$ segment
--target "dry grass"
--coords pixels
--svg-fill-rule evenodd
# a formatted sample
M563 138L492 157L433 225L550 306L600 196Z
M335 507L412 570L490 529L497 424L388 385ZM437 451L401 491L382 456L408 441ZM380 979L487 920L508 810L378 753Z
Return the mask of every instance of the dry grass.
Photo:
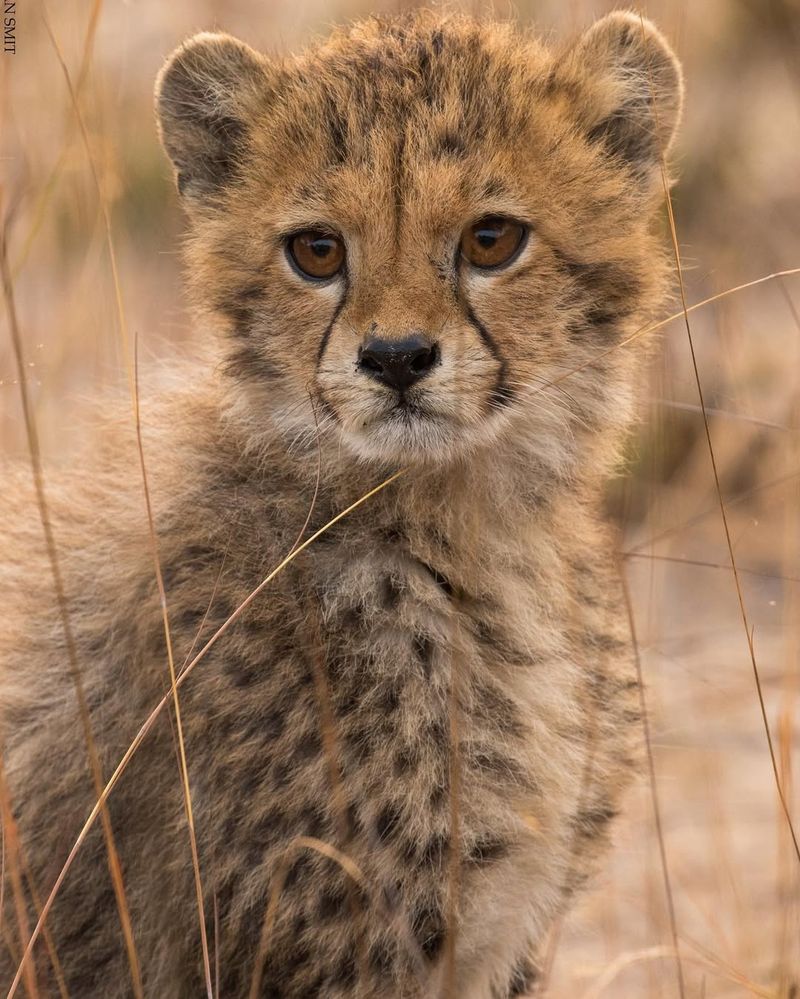
M800 988L800 871L787 815L799 826L797 762L800 670L800 276L786 274L726 295L643 335L661 338L647 384L642 386L643 426L631 447L629 466L609 490L609 511L624 527L624 560L650 713L653 765L663 838L653 820L653 787L645 782L633 793L603 877L554 937L546 991L550 997L666 997L791 996ZM19 318L22 360L15 360L8 321L0 334L0 449L7 455L26 457L34 424L43 476L76 447L97 389L125 388L131 357L123 335L127 326L140 342L142 379L156 378L160 358L192 350L193 331L181 294L176 250L181 223L152 121L151 84L163 56L184 36L202 27L225 27L264 49L294 47L332 21L397 4L310 0L262 5L253 1L191 0L155 6L63 0L48 13L71 81L69 88L37 4L19 5L18 55L0 59L0 178L4 218L13 210L8 259ZM800 264L800 12L794 0L653 0L645 9L675 41L688 73L688 107L680 152L682 182L673 193L676 243L688 306ZM614 5L587 0L520 2L518 16L559 32L583 25ZM25 874L12 826L4 824L3 889L19 895ZM204 652L201 647L139 732L134 750ZM673 889L675 941L664 886L665 866ZM29 427L20 404L20 377L29 395ZM766 723L774 748L774 773L764 735ZM210 957L207 988L216 995ZM757 668L764 713L753 679Z

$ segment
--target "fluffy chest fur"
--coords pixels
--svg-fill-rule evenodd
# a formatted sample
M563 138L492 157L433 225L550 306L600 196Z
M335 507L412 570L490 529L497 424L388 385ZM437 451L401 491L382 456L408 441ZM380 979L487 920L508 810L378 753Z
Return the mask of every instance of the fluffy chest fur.
M543 928L586 874L633 765L630 745L632 714L620 725L622 706L635 687L624 658L615 593L609 591L599 539L580 505L566 500L532 509L512 494L498 516L498 496L512 485L495 477L490 490L478 465L462 477L411 477L320 539L235 623L185 690L191 768L208 890L218 898L226 931L225 962L235 992L252 969L241 953L253 953L267 905L267 887L287 864L266 974L284 981L287 996L311 987L315 967L357 967L366 996L390 979L403 995L427 994L445 973L448 926L454 925L461 987L502 992L507 978L527 961ZM198 592L214 593L209 630L259 583L259 568L218 573L219 554L196 562L187 597L173 589L172 606L198 605ZM334 844L355 863L363 879L356 884L332 861L292 846L301 835ZM292 955L302 942L318 951L318 961L299 969ZM315 517L324 521L328 505L344 502L323 497ZM434 515L428 524L416 512L422 499ZM320 942L320 926L331 926L330 950ZM590 540L599 555L587 560L580 551ZM197 538L190 547L196 558L209 540ZM560 516L569 518L569 533L557 528Z

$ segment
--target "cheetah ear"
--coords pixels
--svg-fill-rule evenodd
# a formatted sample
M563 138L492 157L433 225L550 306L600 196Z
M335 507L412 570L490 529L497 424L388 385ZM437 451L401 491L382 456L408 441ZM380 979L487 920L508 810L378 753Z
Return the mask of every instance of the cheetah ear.
M581 94L579 116L590 141L604 144L611 154L622 159L643 179L653 180L663 156L670 150L680 120L683 98L683 82L680 63L662 34L650 21L630 12L614 12L598 21L579 39L556 72Z
M267 89L268 61L244 44L226 34L200 33L187 41L170 56L158 76L155 89L156 110L161 141L176 170L179 193L192 197L212 194L222 186L233 172L239 152L245 140L249 121Z

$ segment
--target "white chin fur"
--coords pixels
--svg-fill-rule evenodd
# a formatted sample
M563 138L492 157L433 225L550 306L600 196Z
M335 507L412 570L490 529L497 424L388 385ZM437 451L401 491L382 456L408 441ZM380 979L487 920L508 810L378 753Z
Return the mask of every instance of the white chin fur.
M402 421L390 418L377 421L366 428L355 430L343 428L341 440L361 460L371 462L411 464L445 464L473 452L495 436L488 424L472 428L456 426L441 418L416 417Z

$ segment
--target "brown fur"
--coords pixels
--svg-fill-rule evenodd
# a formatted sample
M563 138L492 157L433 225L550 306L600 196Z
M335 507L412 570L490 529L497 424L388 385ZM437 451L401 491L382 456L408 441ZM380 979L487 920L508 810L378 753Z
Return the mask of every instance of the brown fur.
M542 936L591 870L635 765L637 694L612 554L615 541L598 516L600 484L618 460L638 366L635 349L606 350L648 320L662 293L665 271L651 225L660 190L659 160L676 127L682 95L678 65L657 30L632 15L610 15L564 51L550 51L510 26L424 14L360 23L295 59L269 60L226 36L199 35L177 51L160 75L157 100L161 131L189 212L188 269L196 300L221 333L225 363L209 373L192 368L160 407L148 406L145 441L176 662L209 635L293 546L320 483L308 530L315 529L399 466L406 474L318 540L247 609L183 685L181 697L209 934L217 905L221 997L247 996L265 908L287 845L300 834L328 841L354 860L366 879L356 890L330 858L299 853L283 891L259 994L284 999L439 996L447 981L447 933L455 931L456 997L482 999L524 994ZM160 611L132 439L110 429L92 469L64 476L53 492L54 522L95 735L107 776L169 681ZM3 539L4 626L0 631L3 755L26 858L40 893L48 891L92 803L91 783L34 504L20 483ZM196 904L172 728L163 718L147 740L110 801L147 996L194 997L203 993ZM49 922L72 995L128 997L131 986L101 835L95 830L60 893ZM414 389L417 415L395 411L389 393L356 371L357 347L370 332L395 339L422 330L440 343L441 364ZM455 253L462 227L497 212L529 222L532 235L518 260L492 275L475 274ZM290 269L281 245L285 233L321 223L343 234L349 255L346 277L323 286L307 283ZM457 871L457 926L448 927L448 884ZM40 987L53 980L44 951L37 947ZM10 907L3 931L16 954L20 948ZM458 773L458 836L449 803ZM0 957L3 985L14 968L7 952ZM334 725L324 727L326 686Z

